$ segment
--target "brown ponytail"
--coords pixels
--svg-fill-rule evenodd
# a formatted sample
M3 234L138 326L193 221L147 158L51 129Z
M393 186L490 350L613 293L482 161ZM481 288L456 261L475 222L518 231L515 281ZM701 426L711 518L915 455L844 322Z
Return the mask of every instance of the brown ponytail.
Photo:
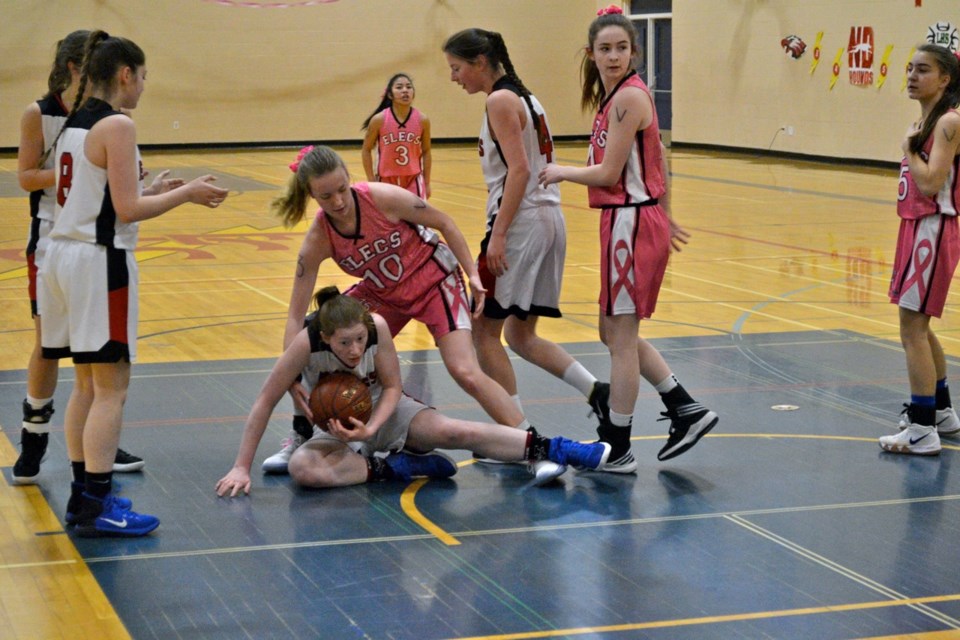
M313 178L325 175L341 168L349 175L345 164L340 156L334 150L326 146L318 145L301 150L301 157L294 163L289 166L295 175L289 180L286 193L273 199L270 205L271 212L282 220L284 226L289 228L300 222L304 217L309 196L309 181Z
M622 27L630 39L632 55L636 58L638 34L632 22L625 16L619 13L606 13L595 18L588 29L588 44L581 63L581 83L582 87L581 104L582 111L592 111L597 109L605 96L605 91L595 62L589 57L588 52L593 51L594 45L599 32L604 28L610 26Z

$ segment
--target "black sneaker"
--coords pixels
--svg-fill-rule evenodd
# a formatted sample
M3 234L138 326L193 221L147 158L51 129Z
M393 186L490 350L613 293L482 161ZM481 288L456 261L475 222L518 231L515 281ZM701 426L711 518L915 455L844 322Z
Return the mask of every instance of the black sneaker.
M591 413L595 414L600 419L601 423L609 422L610 408L609 410L610 383L597 381L595 382L588 399L588 403L591 408Z
M617 427L608 422L602 422L597 429L600 442L609 444L611 448L606 460L593 470L603 472L622 474L634 473L638 465L632 453L630 439L631 427ZM584 470L588 468L581 466L574 466L579 470Z
M658 454L658 459L662 461L670 459L683 453L692 447L718 423L719 418L716 413L705 408L697 402L676 408L672 408L660 414L664 416L658 420L670 419L671 423L667 443Z
M113 471L117 473L129 473L142 470L145 465L143 459L129 453L122 449L118 448L113 466Z
M22 428L21 435L21 452L13 467L12 478L13 483L20 485L34 484L40 470L40 465L47 449L49 437L49 433L33 433Z

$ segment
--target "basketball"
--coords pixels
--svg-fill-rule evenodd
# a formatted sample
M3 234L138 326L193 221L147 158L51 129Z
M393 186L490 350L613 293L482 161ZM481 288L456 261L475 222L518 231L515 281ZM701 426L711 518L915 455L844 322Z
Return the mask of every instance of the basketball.
M338 419L346 429L354 428L347 418L353 417L364 423L368 421L372 412L372 399L368 385L352 374L344 372L333 372L320 377L310 396L310 406L316 425L324 430L329 419Z

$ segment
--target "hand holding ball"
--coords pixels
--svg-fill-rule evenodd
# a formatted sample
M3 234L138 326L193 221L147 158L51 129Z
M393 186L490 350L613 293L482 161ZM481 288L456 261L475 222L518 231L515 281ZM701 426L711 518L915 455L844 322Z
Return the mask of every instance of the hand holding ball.
M344 372L335 372L321 376L310 395L310 405L315 424L325 430L329 419L338 419L346 429L354 428L348 418L353 417L365 424L372 414L372 399L368 385L354 375Z

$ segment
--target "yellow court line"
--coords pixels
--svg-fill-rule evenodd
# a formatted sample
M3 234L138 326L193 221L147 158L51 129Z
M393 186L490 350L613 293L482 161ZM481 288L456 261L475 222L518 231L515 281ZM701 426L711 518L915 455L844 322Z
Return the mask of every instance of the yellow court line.
M881 325L887 328L895 328L899 325L889 322L880 320L876 320L856 314L848 313L814 304L791 299L780 295L772 294L765 294L759 291L738 287L725 283L697 277L683 273L674 272L674 275L717 287L722 287L757 296L762 299L761 302L768 302L772 300L785 302L789 302L794 305L811 308L816 310L834 314L849 318L858 319ZM756 312L748 309L752 313Z
M460 541L430 520L420 512L415 503L417 492L428 482L429 478L421 478L414 481L404 489L400 499L402 511L415 523L433 535L442 542L450 546L461 545ZM721 433L719 434L709 434L703 438L745 438L768 439L821 439L860 442L877 442L877 438L873 437L843 436L808 434L781 434ZM651 440L661 440L665 436L660 435L632 436L630 441ZM951 450L960 451L960 446L940 443L942 448ZM474 460L458 462L458 468L473 464Z
M287 307L289 301L284 301L269 294L249 284L242 280L234 280L234 282L245 288L246 288L270 300L278 303L284 307Z
M934 603L960 601L960 594L903 599L875 601L859 603L831 605L812 607L693 618L655 621L591 627L574 628L457 638L457 640L519 640L603 633L613 633L637 630L665 628L788 617L864 610ZM922 638L923 634L913 634L909 637Z
M403 512L415 523L433 535L445 544L452 546L460 545L461 544L458 540L436 525L430 520L423 515L415 505L415 498L417 491L429 480L426 478L422 478L414 481L406 487L401 495L400 501Z

